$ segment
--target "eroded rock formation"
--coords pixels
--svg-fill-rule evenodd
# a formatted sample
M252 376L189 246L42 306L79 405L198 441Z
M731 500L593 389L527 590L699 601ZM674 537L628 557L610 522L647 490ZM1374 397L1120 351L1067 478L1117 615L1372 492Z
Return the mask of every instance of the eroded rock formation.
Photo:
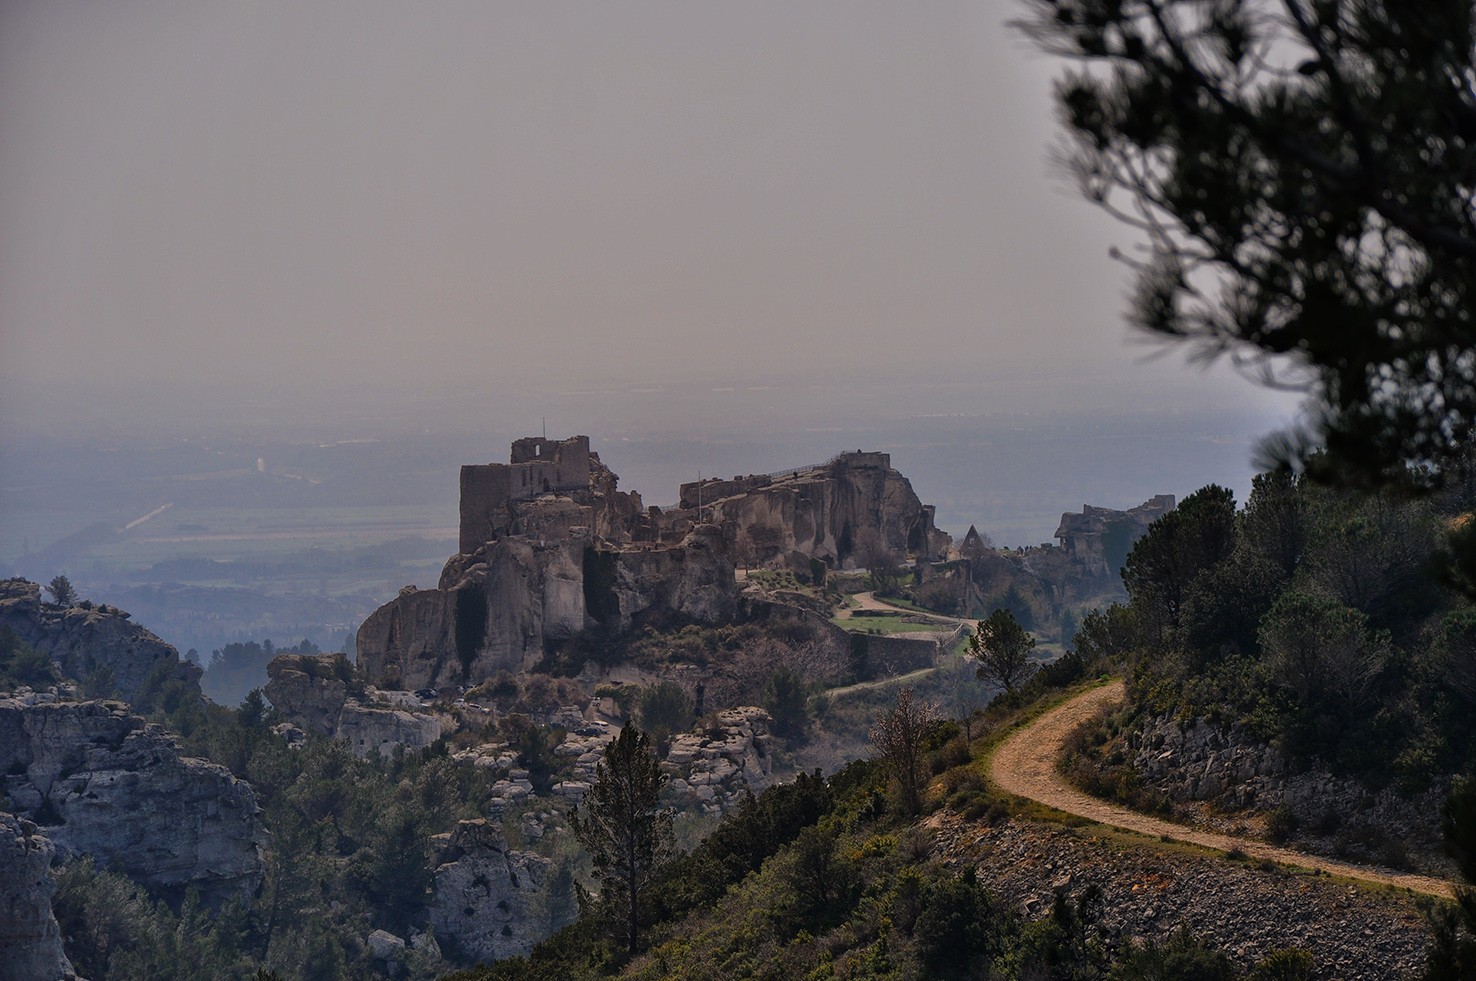
M124 702L94 701L27 704L22 698L0 696L0 786L17 815L35 823L62 853L93 855L99 866L116 868L160 895L178 900L192 886L208 904L252 897L262 879L263 866L259 848L263 834L253 790L221 765L181 756L173 738L161 727L130 714Z
M127 613L111 606L90 604L65 607L42 601L40 585L23 579L0 580L0 628L8 628L33 648L50 656L67 676L84 681L102 670L110 673L119 695L128 701L136 697L156 671L166 678L182 679L198 690L201 668L187 661L180 661L177 650L143 627L131 622Z
M1091 576L1114 576L1136 541L1144 535L1154 520L1175 509L1176 503L1173 495L1157 495L1137 507L1124 511L1086 505L1081 513L1064 512L1055 535L1060 541L1061 552Z
M783 563L804 571L810 559L817 559L834 568L864 565L868 537L900 559L905 555L930 561L944 557L950 544L949 536L934 527L934 508L922 503L905 477L891 466L889 453L860 452L840 454L825 464L774 475L739 476L728 480L715 479L681 485L680 511L662 517L669 523L684 516L711 521L730 530L743 561L756 565Z
M55 848L32 822L19 819L8 813L0 812L0 976L10 981L53 981L77 977L63 950L58 924L53 914L51 900L56 888L49 869Z
M479 960L497 960L529 954L533 946L562 924L550 923L541 908L545 877L550 861L539 856L510 849L499 826L482 819L461 821L453 832L435 836L432 840L439 852L439 864L435 873L430 914L431 928L437 937L449 941L466 956Z
M315 655L278 655L268 665L269 681L264 690L265 695L279 711L294 723L309 731L346 742L356 755L363 756L376 752L387 756L399 745L411 750L427 747L441 736L441 722L432 715L372 704L373 691L366 692L367 703L351 694L348 680L352 678L352 669L343 653L330 653Z

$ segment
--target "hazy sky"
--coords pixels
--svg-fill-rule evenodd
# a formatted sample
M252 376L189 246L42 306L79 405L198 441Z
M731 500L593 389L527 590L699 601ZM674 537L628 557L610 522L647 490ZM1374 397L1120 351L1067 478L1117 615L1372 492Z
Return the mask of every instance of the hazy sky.
M102 391L204 379L222 388L250 384L516 388L602 377L687 379L810 373L832 382L853 373L912 381L924 373L1053 379L1063 400L1108 387L1134 399L1267 400L1239 379L1187 377L1178 359L1147 366L1120 319L1129 272L1106 255L1130 236L1080 199L1048 159L1055 131L1048 80L1061 69L1007 29L1010 2L577 3L407 2L90 2L5 0L0 9L0 342L0 408L13 416L28 392L71 401Z

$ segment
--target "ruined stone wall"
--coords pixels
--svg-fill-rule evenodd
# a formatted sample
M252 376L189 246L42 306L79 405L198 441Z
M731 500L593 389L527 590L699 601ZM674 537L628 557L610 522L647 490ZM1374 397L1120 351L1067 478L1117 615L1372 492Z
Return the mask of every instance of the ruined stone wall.
M832 461L832 465L843 468L860 468L879 469L885 471L891 469L890 454L881 452L865 452L859 450L855 452L848 452L840 454Z
M707 478L700 482L700 502L705 506L723 498L750 493L770 485L773 481L771 477L766 475L736 475L730 480L715 478ZM679 509L694 509L698 507L699 497L699 482L693 481L679 485Z
M507 518L507 505L512 500L511 471L505 464L463 465L460 474L460 522L459 551L466 555L496 537Z
M591 486L591 455L587 436L574 436L560 442L532 436L512 443L511 464L466 465L461 468L459 550L467 555L489 541L509 533L513 515L508 506L517 501L527 501L547 493L588 491Z

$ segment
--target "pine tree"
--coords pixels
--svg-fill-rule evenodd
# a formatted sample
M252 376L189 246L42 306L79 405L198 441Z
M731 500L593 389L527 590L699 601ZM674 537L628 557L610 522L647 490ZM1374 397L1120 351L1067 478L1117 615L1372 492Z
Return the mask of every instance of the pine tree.
M595 782L570 820L574 833L590 854L594 874L601 882L601 905L611 914L622 914L629 952L636 952L639 937L640 903L659 866L670 854L672 839L672 815L659 801L659 793L667 777L661 772L648 735L627 724L606 748L603 760L597 764Z

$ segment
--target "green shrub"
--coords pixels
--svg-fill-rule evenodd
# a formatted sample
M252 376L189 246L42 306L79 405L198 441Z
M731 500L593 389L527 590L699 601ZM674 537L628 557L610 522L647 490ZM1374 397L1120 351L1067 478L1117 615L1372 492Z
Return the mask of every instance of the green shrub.
M1269 840L1277 844L1282 844L1289 840L1296 831L1299 825L1299 821L1295 814L1286 803L1282 803L1268 813L1266 828L1266 833Z

